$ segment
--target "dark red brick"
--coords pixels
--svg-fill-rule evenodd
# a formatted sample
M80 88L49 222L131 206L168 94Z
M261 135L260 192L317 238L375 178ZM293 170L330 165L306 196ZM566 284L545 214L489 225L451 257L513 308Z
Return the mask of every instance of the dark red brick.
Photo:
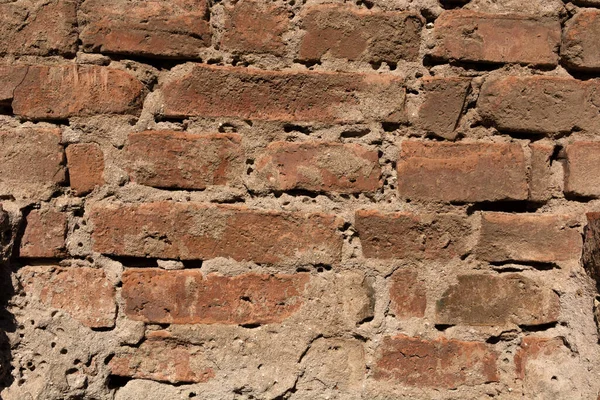
M408 269L399 269L392 275L390 287L389 291L391 304L391 309L396 318L402 319L414 317L422 318L424 316L427 303L426 288L423 281L420 280L416 271Z
M35 258L59 258L66 255L65 246L65 240L67 229L67 217L65 213L54 210L46 209L41 210L34 210L29 213L26 218L26 226L21 241L19 253L20 257Z

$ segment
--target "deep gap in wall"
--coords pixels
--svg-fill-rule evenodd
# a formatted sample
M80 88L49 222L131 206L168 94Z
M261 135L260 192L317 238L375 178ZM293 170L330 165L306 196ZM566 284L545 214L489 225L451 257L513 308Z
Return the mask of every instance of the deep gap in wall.
M434 326L436 330L444 332L442 331L444 331L449 328L453 326L454 325L448 324L435 324Z
M557 322L550 322L550 323L535 325L519 325L519 327L522 331L527 332L539 332L547 330L553 328L557 326Z
M118 262L122 264L126 267L137 267L154 268L158 268L158 264L156 259L142 257L120 256L110 256L111 259Z
M106 53L105 55L110 57L114 61L120 62L127 61L131 61L148 65L159 70L169 70L178 65L190 62L198 63L202 63L202 58L170 58L162 56L153 57L149 56L129 55Z
M351 129L342 131L340 135L343 138L358 138L366 135L370 133L370 129L366 128L362 129Z
M531 267L537 270L545 271L550 270L557 269L561 268L555 263L551 262L529 261L509 261L493 262L493 261L489 263L494 267L501 267L507 265L520 265L526 267ZM511 268L510 267L506 268L502 268L494 269L499 272L508 272ZM516 267L511 269L519 270Z
M564 195L565 199L570 201L574 201L578 202L585 203L592 201L596 199L596 197L592 196L585 196L571 192L564 191Z
M290 196L296 197L305 196L314 199L318 197L320 195L327 195L326 193L317 191L311 191L303 189L290 189L292 190L282 191L274 191L274 194L276 198L277 198L281 197L284 193Z
M381 123L382 129L386 132L392 132L399 129L401 125L400 123L383 122Z
M181 260L182 263L185 269L201 269L203 265L203 261L201 260Z
M119 376L113 375L109 375L106 381L106 385L109 390L113 390L121 388L125 386L128 382L132 380L132 378L128 377Z
M592 80L593 79L597 79L599 75L595 72L591 71L579 70L575 70L570 67L563 62L560 62L560 65L565 68L570 75L575 79L582 81Z
M289 133L294 132L298 132L307 135L311 133L312 129L309 127L293 124L284 124L283 127L284 132Z
M531 213L535 212L542 207L546 203L539 202L527 201L509 201L487 202L476 203L468 206L466 211L469 216L479 211L488 212L526 213Z

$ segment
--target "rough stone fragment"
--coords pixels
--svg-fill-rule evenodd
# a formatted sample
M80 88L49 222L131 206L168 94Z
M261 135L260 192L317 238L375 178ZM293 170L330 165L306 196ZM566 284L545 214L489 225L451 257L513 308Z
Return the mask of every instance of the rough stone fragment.
M70 185L76 195L84 195L90 192L97 186L102 186L104 183L103 171L104 173L104 155L101 149L97 144L91 143L76 144L70 145L66 148L67 165L69 172L69 177Z
M573 17L568 20L563 33L561 49L561 58L567 67L575 70L596 71L600 69L600 44L593 38L600 36L600 10L590 9L583 9L576 13Z

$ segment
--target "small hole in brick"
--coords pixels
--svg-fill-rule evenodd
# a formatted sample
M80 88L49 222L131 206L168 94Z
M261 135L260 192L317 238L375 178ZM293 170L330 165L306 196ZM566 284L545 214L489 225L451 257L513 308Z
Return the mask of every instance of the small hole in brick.
M553 381L557 381L558 380L556 376L552 376L551 379Z
M194 392L190 392L188 396L189 398L193 398L197 396L198 395Z
M55 348L56 347L56 343L55 342L51 342L51 348Z
M73 362L74 365L77 365L81 363L82 362L78 359L75 359Z
M59 353L64 355L68 353L68 350L65 348L63 348L59 351L61 352Z

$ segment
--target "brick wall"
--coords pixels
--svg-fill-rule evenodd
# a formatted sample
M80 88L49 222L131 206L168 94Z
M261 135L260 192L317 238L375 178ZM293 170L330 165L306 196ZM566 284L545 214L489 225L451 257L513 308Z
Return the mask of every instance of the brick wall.
M600 170L600 44L600 1L516 0L223 1L201 0L0 0L0 253L4 262L0 274L0 397L5 400L324 399L494 399L595 400L600 392L600 351L596 322L596 277L600 277ZM586 262L581 261L587 214L592 222L586 232Z

